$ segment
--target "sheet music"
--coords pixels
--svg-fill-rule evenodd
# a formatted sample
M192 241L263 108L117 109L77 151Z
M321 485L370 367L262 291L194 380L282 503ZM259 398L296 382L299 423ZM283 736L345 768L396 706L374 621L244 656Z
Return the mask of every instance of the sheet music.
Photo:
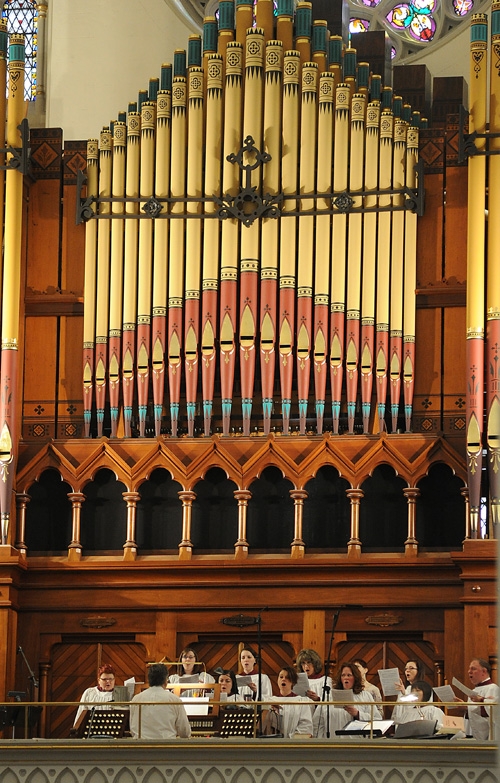
M354 701L353 692L351 689L341 690L332 689L330 692L330 700L334 702L345 702L350 703Z
M245 686L250 686L253 682L252 677L249 675L236 675L236 677L238 688Z
M128 688L129 698L130 700L134 697L136 681L134 676L132 676L132 677L124 681L124 686Z
M455 695L453 689L449 684L444 686L438 686L433 688L434 693L437 695L442 702L453 702Z
M309 681L306 672L302 672L298 674L298 679L297 683L293 686L293 690L296 695L301 696L306 696L309 689Z
M179 677L179 684L198 683L200 682L200 678L198 674L187 675L185 674Z
M471 689L466 686L457 679L454 676L452 680L452 685L454 686L463 693L468 696L477 695L474 690Z
M400 693L396 688L396 683L398 683L400 679L400 674L398 668L389 668L387 669L379 669L378 673L382 689L384 696L396 696Z

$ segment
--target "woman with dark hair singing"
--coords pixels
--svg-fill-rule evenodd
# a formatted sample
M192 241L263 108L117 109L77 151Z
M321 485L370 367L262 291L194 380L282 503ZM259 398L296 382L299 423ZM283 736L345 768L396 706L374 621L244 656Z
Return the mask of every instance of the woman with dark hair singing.
M382 716L370 693L364 691L361 674L355 663L351 662L343 662L339 668L336 676L333 681L333 690L330 697L332 701L340 701L337 697L341 691L346 691L346 700L342 706L334 706L330 703L321 703L317 708L314 715L314 737L327 737L327 723L329 723L329 734L334 736L336 731L344 729L348 723L354 720L368 721L372 720L380 720Z

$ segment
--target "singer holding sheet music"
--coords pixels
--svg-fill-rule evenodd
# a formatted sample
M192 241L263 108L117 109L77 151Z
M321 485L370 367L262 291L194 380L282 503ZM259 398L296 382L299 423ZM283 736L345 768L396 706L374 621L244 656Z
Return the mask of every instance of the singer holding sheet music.
M302 671L307 675L309 683L309 688L306 695L315 702L323 700L327 701L332 687L332 678L326 675L326 689L325 686L325 675L322 674L323 663L318 653L314 649L304 648L299 651L296 660L296 664L298 671Z
M314 715L314 737L322 738L327 736L327 709L329 713L329 726L330 736L334 736L336 730L342 730L352 720L371 721L373 712L373 720L382 720L382 715L378 707L371 707L371 703L375 704L370 693L364 691L360 672L357 666L351 662L343 662L340 667L336 676L333 681L333 688L331 694L332 701L339 701L338 696L342 696L341 691L346 691L346 703L352 699L352 703L347 703L342 706L334 706L331 702L318 705ZM369 702L363 705L359 702Z
M252 681L247 685L242 685L238 682L238 689L240 694L245 697L249 696L253 701L257 698L259 682L259 672L257 666L257 658L256 654L250 646L245 646L240 652L239 660L241 669L241 676L250 677ZM261 673L261 701L267 701L272 695L272 688L270 678L265 674Z
M77 711L74 723L75 727L78 722L80 717L84 711L91 708L84 702L94 702L100 704L96 709L113 709L112 705L104 706L103 702L112 702L114 695L113 693L115 685L115 672L113 668L110 664L104 664L99 668L98 673L97 685L86 689L82 695L80 700L82 703Z

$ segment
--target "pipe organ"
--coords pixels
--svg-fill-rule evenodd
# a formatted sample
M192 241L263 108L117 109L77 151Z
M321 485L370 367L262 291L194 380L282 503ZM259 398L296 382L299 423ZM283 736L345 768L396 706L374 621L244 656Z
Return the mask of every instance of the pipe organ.
M294 420L300 434L324 432L325 418L334 433L411 430L415 331L415 273L418 214L423 210L423 171L418 162L419 116L375 76L370 81L368 65L356 62L356 51L328 32L326 22L312 22L311 3L298 3L294 29L289 4L282 3L274 20L270 0L258 0L256 26L252 26L250 4L221 3L218 32L214 18L205 20L203 37L191 36L187 51L179 49L135 105L88 143L86 218L86 272L84 353L83 358L86 435L95 410L97 435L103 435L104 408L109 407L112 436L130 436L133 421L139 433L179 435L185 422L188 435L260 431L289 433Z

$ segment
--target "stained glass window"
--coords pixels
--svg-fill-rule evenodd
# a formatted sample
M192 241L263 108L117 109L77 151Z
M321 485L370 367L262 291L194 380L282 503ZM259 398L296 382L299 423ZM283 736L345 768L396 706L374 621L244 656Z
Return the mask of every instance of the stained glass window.
M7 34L18 33L25 35L26 62L25 67L25 100L34 100L36 95L36 78L37 34L38 16L36 0L4 0L2 8L2 17L7 19Z
M412 62L427 51L443 42L448 36L454 34L458 26L468 24L471 14L488 9L492 0L347 0L350 15L349 28L352 47L356 46L354 35L375 30L384 30L390 41L392 60L396 63ZM218 0L170 0L181 5L185 10L196 7L201 17L216 13L218 6ZM313 18L318 18L314 11L314 0L313 1ZM296 9L298 0L293 0ZM276 9L277 0L273 0Z

